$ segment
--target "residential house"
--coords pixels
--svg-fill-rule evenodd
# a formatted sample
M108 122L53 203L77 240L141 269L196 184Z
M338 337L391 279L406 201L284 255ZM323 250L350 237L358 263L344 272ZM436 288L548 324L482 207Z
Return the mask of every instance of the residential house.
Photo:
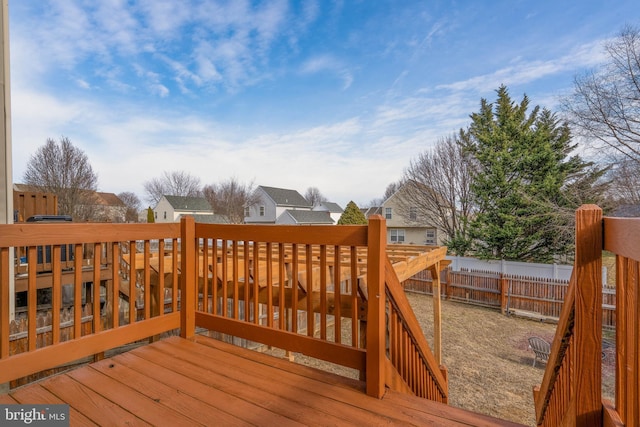
M154 212L154 219L156 223L179 222L181 215L208 215L213 217L214 213L208 201L202 197L195 197L163 195L153 210Z
M341 216L344 211L337 203L329 202L323 202L322 204L313 208L313 211L320 212L324 212L328 213L332 220L334 224L337 223Z
M295 210L287 209L276 220L276 224L281 225L333 225L338 221L334 221L329 212L323 211L317 211Z
M387 231L387 243L392 244L442 245L445 236L443 231L436 228L431 219L416 207L410 206L406 199L407 189L406 184L399 188L396 192L383 202L382 206L368 209L367 216L374 214L379 214L386 219Z
M369 218L372 215L382 215L383 210L382 206L371 206L373 207L364 208L360 208L361 212L364 214L365 218Z
M258 186L255 191L258 200L255 204L245 207L245 216L244 223L251 223L266 224L268 223L275 224L278 218L287 210L294 211L312 211L313 206L296 190L278 188L263 186Z
M126 216L127 208L123 201L114 193L95 192L91 199L94 202L86 207L91 211L91 220L97 222L110 222L117 223L126 222Z

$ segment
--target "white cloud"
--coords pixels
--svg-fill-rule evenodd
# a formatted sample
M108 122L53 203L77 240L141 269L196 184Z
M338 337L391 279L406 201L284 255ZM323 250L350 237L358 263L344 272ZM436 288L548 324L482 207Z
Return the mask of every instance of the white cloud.
M603 50L604 41L600 40L595 42L581 45L568 54L559 58L547 60L535 60L531 61L517 60L512 65L499 69L492 73L473 77L462 81L439 85L435 88L457 91L469 91L482 92L489 88L496 88L503 84L508 86L525 84L563 72L572 72L576 70L594 66L604 61L605 57Z

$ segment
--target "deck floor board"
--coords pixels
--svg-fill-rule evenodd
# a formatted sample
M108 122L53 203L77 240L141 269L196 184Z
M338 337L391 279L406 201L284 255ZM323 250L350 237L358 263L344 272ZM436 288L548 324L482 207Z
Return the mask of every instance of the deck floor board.
M71 425L312 425L378 425L511 426L515 424L430 401L389 391L380 400L365 395L363 382L343 377L230 345L204 336L198 336L194 341L172 337L18 388L0 396L0 403L68 403L70 407Z

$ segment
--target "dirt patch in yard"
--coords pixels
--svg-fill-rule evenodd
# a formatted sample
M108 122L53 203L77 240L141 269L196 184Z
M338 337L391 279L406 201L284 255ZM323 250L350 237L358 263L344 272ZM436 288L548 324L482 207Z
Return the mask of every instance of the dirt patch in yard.
M535 425L532 387L541 383L544 372L544 363L538 362L534 368L532 365L534 354L528 347L528 337L535 335L551 341L557 325L521 318L504 316L496 310L466 304L442 301L442 357L449 374L449 405L532 426ZM408 298L427 339L433 349L433 323L432 296L408 292ZM603 364L603 386L605 397L610 399L613 394L613 349L606 349ZM296 362L329 370L340 374L357 378L357 373L338 366L327 367L326 363L295 354Z

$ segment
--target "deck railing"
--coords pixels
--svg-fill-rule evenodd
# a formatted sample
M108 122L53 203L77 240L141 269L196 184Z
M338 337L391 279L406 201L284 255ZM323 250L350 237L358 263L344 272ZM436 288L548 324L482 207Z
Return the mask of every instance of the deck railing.
M386 310L388 321L387 366L385 374L387 384L394 389L403 391L408 390L414 395L442 402L448 404L447 372L444 366L439 366L427 343L424 335L417 321L401 284L394 273L391 264L387 260L386 273Z
M300 226L216 225L196 224L191 217L178 224L20 224L0 226L0 383L10 381L72 361L92 356L98 359L109 349L178 329L183 337L190 337L203 327L222 338L233 337L304 354L357 370L366 381L368 394L378 397L389 387L439 401L447 401L446 377L437 365L400 286L386 253L386 228L383 218L372 218L367 226ZM26 283L27 307L23 314L26 329L20 336L27 343L19 349L13 344L17 336L10 321L9 284L15 278L10 267L16 265L15 248L24 248L27 258L21 278ZM45 329L38 326L38 289L51 289L49 304L52 324ZM73 310L72 333L68 334L69 322L65 322L65 333L61 335L60 310ZM46 245L51 247L50 267L38 262L37 249ZM89 306L93 314L91 328L82 327L82 312ZM72 265L62 265L62 249L69 246L73 249ZM63 288L73 289L72 307L64 307ZM435 248L434 257L444 257L444 248Z
M436 362L412 312L385 251L386 232L383 219L372 218L368 227L356 226L234 226L185 223L185 235L196 242L198 262L186 267L191 269L187 276L200 277L199 295L188 296L196 314L191 328L184 329L184 336L190 336L197 327L307 355L360 371L360 377L366 379L368 393L380 397L387 386L434 400L447 401L446 380ZM399 336L403 343L388 349L386 335L392 343Z
M576 252L574 268L541 386L534 389L537 424L545 426L569 425L586 426L640 426L640 379L640 342L638 335L640 326L639 281L640 241L640 219L602 218L602 209L592 205L585 205L576 212ZM602 329L602 281L601 270L603 249L616 254L616 391L615 406L602 399L601 375Z
M179 224L147 224L143 225L121 224L26 224L0 225L0 384L90 356L98 358L107 350L181 327L177 306L177 281L169 295L173 300L166 310L151 310L152 305L159 307L165 298L164 286L151 287L152 275L157 274L150 246L164 247L166 241L173 249L173 263L177 267L180 231ZM10 286L12 280L14 284L26 281L27 310L11 319ZM43 247L50 247L51 259L47 261L49 271L43 271L37 252ZM38 323L38 309L44 306L51 314L50 324L44 329ZM17 248L25 252L27 261L23 271L16 272L15 268L22 260L16 258ZM63 264L62 250L71 247L73 252L72 265ZM92 324L90 328L83 327L82 316L88 309L92 314ZM73 321L61 325L61 311L73 312ZM63 289L71 289L71 300L63 298ZM16 331L17 323L26 325L26 331ZM135 253L138 246L143 247L139 256L128 256ZM18 340L26 341L26 345L15 345ZM127 258L127 263L115 261ZM43 301L37 301L45 292Z

